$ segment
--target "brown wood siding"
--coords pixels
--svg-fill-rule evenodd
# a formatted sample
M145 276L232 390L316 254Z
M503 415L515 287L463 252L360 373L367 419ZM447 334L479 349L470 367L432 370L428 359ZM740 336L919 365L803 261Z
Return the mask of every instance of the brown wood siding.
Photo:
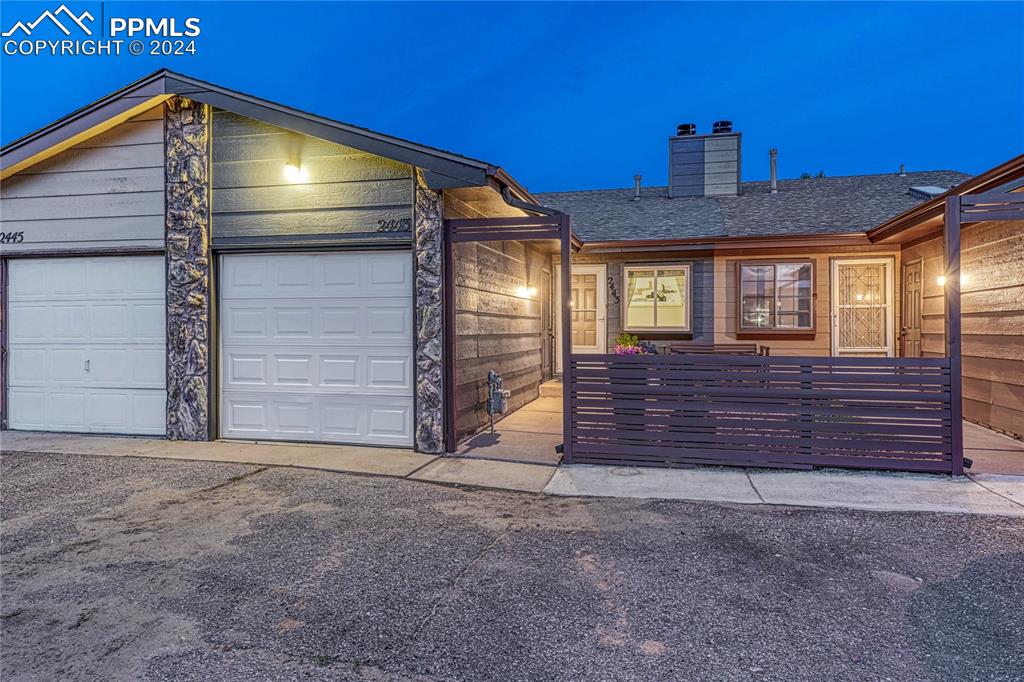
M836 258L877 257L893 257L894 303L895 330L900 329L900 253L891 249L866 246L845 248L811 254L799 251L765 257L753 252L746 254L716 255L714 261L714 343L723 344L755 341L768 347L772 356L827 356L831 354L831 261ZM738 305L736 285L738 263L758 260L781 261L789 259L811 259L814 264L815 296L814 301L815 333L789 337L747 338L750 334L744 334L743 340L737 337L737 315Z
M491 369L502 375L505 388L511 391L507 411L512 412L538 397L540 383L550 376L550 316L547 312L551 293L551 256L524 242L504 241L488 243L469 242L457 244L455 250L456 362L455 399L456 437L460 440L482 429L489 422L486 410L487 376ZM537 295L530 298L520 296L516 289L526 286L536 287Z
M963 396L965 418L1024 439L1024 221L969 225L962 232L962 253ZM944 295L937 279L944 271L944 257L941 239L934 239L903 250L903 261L924 259L922 342L924 355L934 357L944 355Z
M539 397L539 385L552 376L553 333L551 311L553 301L551 256L530 244L518 240L486 243L468 242L456 244L454 252L455 311L456 315L455 362L455 414L456 440L462 440L482 430L489 422L486 406L487 376L491 369L502 375L504 388L511 391L507 415ZM467 204L445 193L444 218L472 218L485 217ZM529 299L518 296L517 289L528 285L537 288L537 295Z

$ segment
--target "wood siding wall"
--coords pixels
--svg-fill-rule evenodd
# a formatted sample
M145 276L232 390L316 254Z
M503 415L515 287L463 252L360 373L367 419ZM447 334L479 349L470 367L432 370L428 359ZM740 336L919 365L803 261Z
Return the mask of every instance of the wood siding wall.
M573 264L607 264L607 352L613 352L617 336L623 331L623 300L625 296L624 266L654 262L668 264L691 264L691 298L692 314L691 321L692 333L668 332L664 333L636 332L636 336L643 340L649 340L660 346L670 343L688 341L695 343L714 343L714 311L710 295L714 286L713 260L708 256L695 257L692 253L682 254L660 253L655 257L647 254L583 254L572 257Z
M962 232L962 264L963 396L965 418L1024 439L1024 222L970 224ZM904 250L902 256L904 263L923 260L923 296L922 351L925 356L942 356L945 352L944 292L937 279L945 270L942 239L934 239Z
M366 238L402 236L411 240L413 188L413 172L411 166L329 142L302 135L224 111L215 111L213 119L212 165L213 203L213 239L285 237L290 238ZM304 178L299 182L291 181L284 176L285 164L299 162Z
M456 361L455 404L456 437L460 440L477 432L489 422L486 407L487 375L491 369L502 375L505 388L512 392L508 400L508 413L513 412L538 397L540 383L550 377L551 315L551 257L528 243L508 241L484 243L470 242L455 245ZM537 288L536 296L524 299L516 290L527 285Z
M831 260L838 258L865 258L892 257L894 290L893 294L895 330L893 334L898 334L900 327L900 255L898 251L868 247L851 247L846 249L815 253L800 252L782 253L767 256L755 254L717 255L714 260L714 342L719 344L754 342L769 347L771 356L831 356ZM773 337L764 335L738 334L737 269L739 262L765 260L809 259L814 262L815 296L813 303L816 329L813 334L803 334L792 337ZM898 339L895 347L898 354Z
M161 105L4 180L0 189L0 232L23 232L23 242L0 245L0 253L117 248L164 248L164 142L163 123L164 109Z

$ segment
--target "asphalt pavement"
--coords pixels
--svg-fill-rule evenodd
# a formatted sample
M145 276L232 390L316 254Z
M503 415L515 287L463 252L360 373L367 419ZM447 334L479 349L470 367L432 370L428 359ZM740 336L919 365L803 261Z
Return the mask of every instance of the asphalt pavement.
M208 680L1018 680L1024 672L1024 519L998 516L880 512L630 499L564 497L424 484L412 480L243 464L46 454L6 454L0 457L0 531L2 562L0 677L8 680Z

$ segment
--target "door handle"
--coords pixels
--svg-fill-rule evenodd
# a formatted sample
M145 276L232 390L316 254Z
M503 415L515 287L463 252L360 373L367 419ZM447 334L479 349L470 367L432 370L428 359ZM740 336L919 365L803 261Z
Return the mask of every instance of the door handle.
M84 363L84 369L87 374L90 370L90 360L86 359Z

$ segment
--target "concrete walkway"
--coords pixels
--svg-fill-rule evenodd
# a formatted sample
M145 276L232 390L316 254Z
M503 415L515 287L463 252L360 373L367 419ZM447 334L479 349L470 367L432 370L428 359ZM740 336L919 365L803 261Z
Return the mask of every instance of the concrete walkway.
M569 496L620 497L685 500L758 505L780 505L884 511L924 511L1024 517L1024 475L983 474L955 479L937 475L827 470L810 472L708 467L680 470L575 465L558 467L519 462L423 455L400 449L225 441L207 442L175 442L158 439L18 432L1 432L0 451L184 459L305 468L403 478L427 482Z

